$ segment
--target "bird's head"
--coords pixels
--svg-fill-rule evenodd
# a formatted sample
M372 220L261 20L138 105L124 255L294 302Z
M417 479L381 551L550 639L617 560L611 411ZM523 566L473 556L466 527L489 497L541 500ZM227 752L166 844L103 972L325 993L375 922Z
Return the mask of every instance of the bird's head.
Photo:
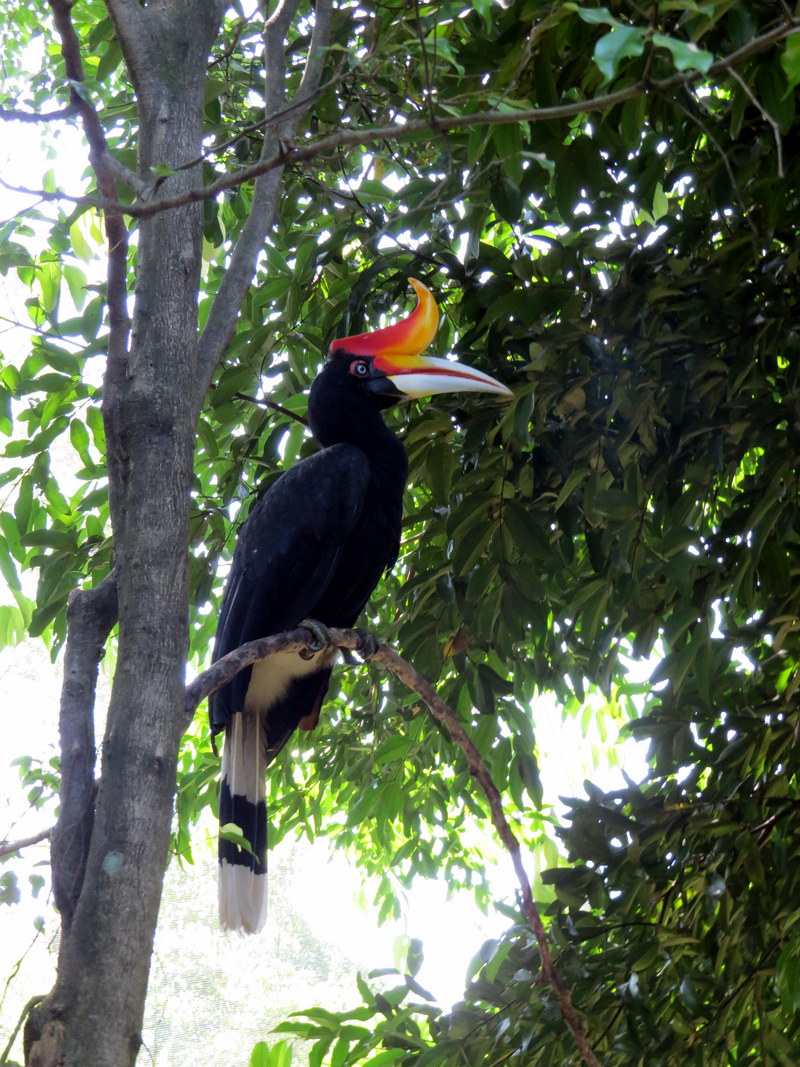
M335 340L330 345L328 359L346 367L347 373L363 383L363 388L371 394L378 407L388 407L404 398L412 398L450 392L488 392L504 397L512 396L508 388L484 372L455 361L422 354L434 338L439 324L439 310L430 289L416 279L408 278L418 297L417 307L406 319L384 328Z

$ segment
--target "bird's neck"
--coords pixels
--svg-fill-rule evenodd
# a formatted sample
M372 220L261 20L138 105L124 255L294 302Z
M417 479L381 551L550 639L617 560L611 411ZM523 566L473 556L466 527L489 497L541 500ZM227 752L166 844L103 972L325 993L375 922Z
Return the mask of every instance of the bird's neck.
M379 409L371 398L354 392L334 378L330 371L323 371L312 386L308 411L310 427L315 438L323 448L342 443L356 446L363 451L373 472L373 480L381 481L387 476L404 482L407 470L407 459L404 446L386 425Z
M377 410L371 409L368 414L364 411L357 417L341 421L337 426L311 427L315 437L324 448L336 444L349 444L360 448L368 460L372 473L373 486L379 487L389 483L404 487L407 474L408 464L406 452L402 443L386 425Z

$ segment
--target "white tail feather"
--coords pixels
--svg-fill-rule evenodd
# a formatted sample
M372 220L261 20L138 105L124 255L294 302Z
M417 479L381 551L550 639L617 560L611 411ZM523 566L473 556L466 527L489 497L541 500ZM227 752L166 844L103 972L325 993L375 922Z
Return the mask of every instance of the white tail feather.
M233 716L227 729L222 760L222 789L228 788L232 797L243 797L254 806L265 803L265 757L262 724L259 715L245 712ZM219 870L219 917L223 928L245 933L257 933L264 925L267 907L266 872L258 873L249 866L221 858ZM255 837L253 825L240 827L246 838ZM258 856L259 861L265 865L265 856Z
M223 860L220 865L218 886L219 892L219 915L222 928L245 934L252 934L260 932L264 925L267 911L266 874L257 874L247 867L237 864L230 864Z

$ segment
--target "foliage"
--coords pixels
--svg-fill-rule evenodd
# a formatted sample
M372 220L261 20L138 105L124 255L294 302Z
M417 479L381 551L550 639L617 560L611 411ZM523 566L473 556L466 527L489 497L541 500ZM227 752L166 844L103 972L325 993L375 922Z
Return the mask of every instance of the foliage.
M800 165L794 90L800 80L797 32L746 48L790 18L761 0L665 3L646 17L632 5L391 3L336 4L324 82L297 141L420 117L469 117L469 124L339 149L286 170L279 216L198 425L190 532L193 659L205 662L234 526L282 468L315 447L291 414L304 411L304 391L330 338L364 328L405 302L407 275L421 276L439 293L445 316L436 345L503 377L516 391L510 407L442 398L391 415L408 448L411 472L401 558L369 604L369 625L427 675L468 725L527 847L544 849L552 813L543 808L532 701L553 691L568 715L599 699L612 722L624 715L629 735L649 743L649 779L572 799L561 835L565 858L545 875L541 904L562 973L604 1064L789 1064L797 1047L800 992L797 686L800 681L800 523L797 506ZM65 638L68 593L107 574L111 556L96 360L104 351L103 291L87 275L104 239L92 209L59 198L4 224L0 269L28 287L27 313L36 332L28 358L0 370L0 429L6 436L0 566L17 605L0 617L10 641L23 625L57 649ZM370 671L343 671L337 700L298 761L282 759L269 779L272 846L288 833L328 834L382 881L381 915L397 910L396 886L437 873L489 900L481 853L491 827L464 760L406 692ZM538 951L530 930L519 922L477 957L463 1003L445 1015L415 986L413 965L389 991L358 981L365 1005L341 1016L315 1008L284 1028L313 1041L312 1064L574 1063L577 1056L551 990L536 983ZM227 144L204 161L206 182L250 163L259 155L260 23L234 8L210 60L205 143ZM98 2L75 9L88 74L115 156L133 167L138 120L111 23ZM43 7L32 2L4 29L9 107L43 111L66 102ZM201 328L251 206L247 182L205 203L205 265L198 309ZM200 730L187 736L181 759L175 845L185 855L192 823L213 798L214 761ZM671 91L637 92L607 108L484 125L480 112L554 108L642 82L674 81ZM290 82L298 84L313 22L308 11L289 32ZM51 471L50 448L68 440L77 481L68 488ZM654 663L645 695L626 678L631 659ZM42 73L22 74L44 31ZM286 1051L262 1048L251 1062L283 1064ZM55 169L43 189L70 184ZM38 571L35 595L19 575ZM733 68L714 61L741 52Z

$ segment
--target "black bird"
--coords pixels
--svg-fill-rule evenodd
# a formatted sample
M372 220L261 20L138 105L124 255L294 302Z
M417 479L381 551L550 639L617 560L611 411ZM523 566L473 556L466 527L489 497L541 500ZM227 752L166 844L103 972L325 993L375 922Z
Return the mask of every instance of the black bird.
M399 550L403 498L408 468L405 448L384 423L380 412L402 399L452 391L485 391L508 397L510 390L484 373L453 361L420 356L436 334L440 316L433 296L423 284L411 278L419 303L408 319L376 331L333 341L326 363L311 386L308 408L309 427L322 449L281 476L255 506L240 531L222 601L214 652L215 659L251 640L292 629L309 617L327 626L352 627L384 571L392 567ZM297 728L313 729L328 689L335 649L325 648L307 659L296 653L276 654L245 669L210 698L211 733L225 732L219 807L220 825L235 824L249 843L250 851L220 836L219 908L222 927L253 933L263 926L266 908L266 829L265 770Z

